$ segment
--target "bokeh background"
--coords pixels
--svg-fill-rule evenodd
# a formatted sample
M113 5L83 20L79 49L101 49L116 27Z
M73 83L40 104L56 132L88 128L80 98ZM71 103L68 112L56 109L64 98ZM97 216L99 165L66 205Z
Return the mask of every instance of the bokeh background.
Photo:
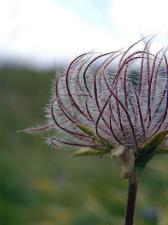
M16 131L45 122L44 108L49 100L51 86L54 78L61 70L65 69L70 60L82 52L86 52L91 50L104 52L124 47L144 36L158 34L153 43L153 50L168 43L168 36L167 13L168 3L164 0L103 0L9 0L0 0L0 225L119 225L123 224L124 207L126 199L127 187L127 181L120 179L120 169L116 160L106 157L94 157L72 158L72 150L60 151L52 149L44 143L46 134L28 135ZM168 225L168 156L157 156L149 164L141 179L137 201L136 220L135 225Z

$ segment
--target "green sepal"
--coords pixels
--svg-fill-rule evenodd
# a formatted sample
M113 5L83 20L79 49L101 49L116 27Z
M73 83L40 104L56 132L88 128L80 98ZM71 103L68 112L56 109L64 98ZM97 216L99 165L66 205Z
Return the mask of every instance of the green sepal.
M135 165L134 170L137 175L140 175L148 162L150 161L153 156L156 152L159 147L159 145L163 142L165 138L168 133L168 130L165 130L157 133L148 140L140 147L139 147L137 155L136 153L135 161Z
M106 140L101 138L99 141L102 145L106 147L106 149L107 149L111 150L115 148L114 144L111 143Z
M90 155L93 156L98 155L102 155L110 153L112 151L105 149L101 149L87 148L80 148L80 149L76 151L71 155L74 156L86 156Z
M77 127L89 136L93 138L96 138L95 132L92 130L93 129L88 126L81 124L77 123L79 124L76 124Z
M109 149L110 150L114 148L114 145L106 140L102 138L98 138L93 130L93 129L86 125L80 124L79 123L75 125L77 126L77 127L85 133L92 138L93 142L97 143L101 143L104 147Z
M160 154L168 154L168 148L161 147L157 147L156 151L154 152L159 155Z

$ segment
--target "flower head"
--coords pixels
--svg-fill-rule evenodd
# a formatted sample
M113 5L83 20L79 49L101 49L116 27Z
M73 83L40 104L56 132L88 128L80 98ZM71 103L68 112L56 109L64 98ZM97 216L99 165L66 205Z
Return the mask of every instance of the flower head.
M59 136L50 138L49 141L52 145L58 147L60 144L87 148L82 152L96 154L108 152L114 149L113 155L122 155L126 150L131 149L135 157L143 147L150 143L151 138L163 131L167 130L168 124L167 107L168 109L168 64L166 56L166 51L161 50L154 54L150 52L150 40L145 42L142 48L138 49L136 47L144 42L141 40L134 44L124 51L116 51L103 54L89 53L80 55L72 61L65 72L57 76L52 99L47 111L47 115L49 119L47 126L39 129L56 129ZM166 132L163 139L157 146L161 144L168 132ZM116 148L121 150L115 151Z

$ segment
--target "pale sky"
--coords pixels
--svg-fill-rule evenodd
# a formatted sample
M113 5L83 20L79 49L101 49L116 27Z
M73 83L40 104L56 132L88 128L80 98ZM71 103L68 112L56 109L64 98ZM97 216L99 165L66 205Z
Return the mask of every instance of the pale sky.
M63 60L70 60L78 54L92 50L104 52L118 49L126 46L137 40L142 36L158 34L157 39L153 42L160 47L168 45L168 15L167 11L168 7L168 0L0 0L0 60L4 61L9 59L20 60L24 62L45 66L54 65Z

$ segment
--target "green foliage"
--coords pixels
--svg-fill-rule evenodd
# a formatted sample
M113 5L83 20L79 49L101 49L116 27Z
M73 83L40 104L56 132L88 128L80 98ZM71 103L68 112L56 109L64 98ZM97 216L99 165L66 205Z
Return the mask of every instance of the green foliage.
M2 68L0 71L0 116L1 120L0 133L0 222L1 225L82 225L86 224L91 225L119 225L123 224L124 207L127 189L127 182L119 179L120 171L115 159L108 158L110 156L98 157L82 157L76 158L71 156L71 153L51 150L50 147L44 144L43 134L33 135L29 135L22 133L17 133L16 131L39 124L45 120L43 114L43 107L48 101L51 81L53 80L55 72L51 71L38 72L24 69L12 68ZM150 224L152 225L163 224L167 218L168 210L168 203L167 186L168 182L167 169L167 158L161 155L154 158L149 164L149 168L144 174L142 178L137 200L136 221L136 225L143 225ZM157 213L161 216L158 221L143 216L141 212L151 207L156 209Z

